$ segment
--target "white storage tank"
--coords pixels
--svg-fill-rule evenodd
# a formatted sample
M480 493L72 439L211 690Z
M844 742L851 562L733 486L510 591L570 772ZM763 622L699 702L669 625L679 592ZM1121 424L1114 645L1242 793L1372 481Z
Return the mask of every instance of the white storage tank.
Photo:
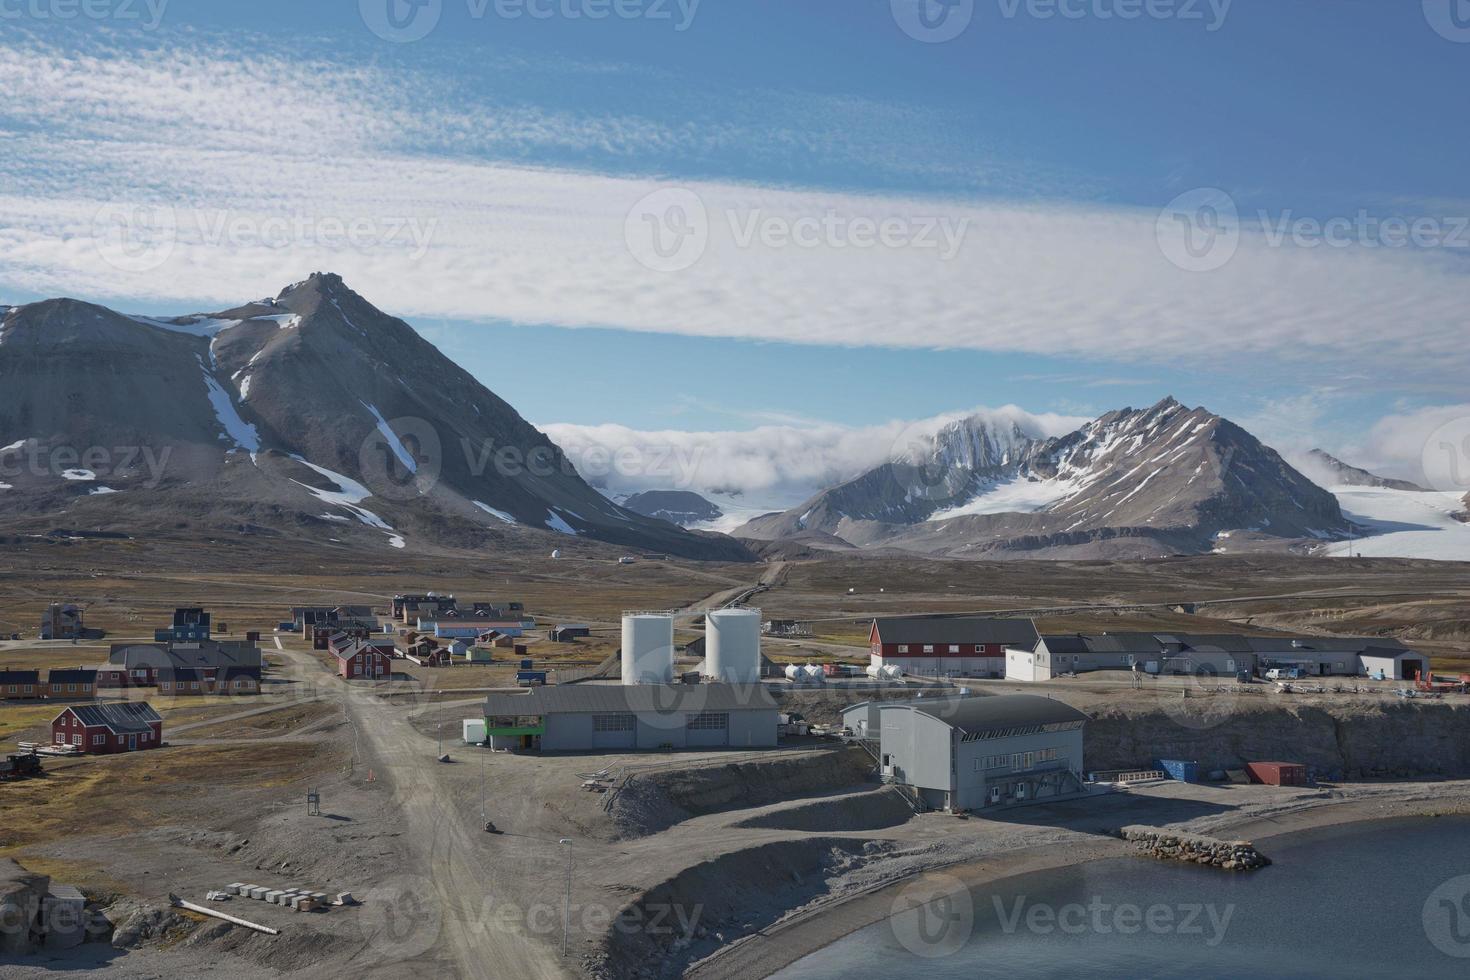
M622 618L622 641L621 672L623 685L652 684L669 684L673 682L674 668L673 619L671 615L654 613L628 613Z
M718 682L738 684L754 684L760 682L761 656L761 619L759 610L747 609L726 609L709 613L706 617L706 673Z

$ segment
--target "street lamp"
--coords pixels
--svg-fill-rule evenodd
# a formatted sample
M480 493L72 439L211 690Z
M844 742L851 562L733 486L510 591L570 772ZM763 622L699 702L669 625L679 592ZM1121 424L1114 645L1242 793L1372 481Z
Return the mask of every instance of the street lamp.
M567 847L567 870L566 887L564 897L563 930L563 943L562 956L566 956L568 952L569 940L570 898L572 879L572 852L571 848L572 840L568 838L561 838L558 843Z

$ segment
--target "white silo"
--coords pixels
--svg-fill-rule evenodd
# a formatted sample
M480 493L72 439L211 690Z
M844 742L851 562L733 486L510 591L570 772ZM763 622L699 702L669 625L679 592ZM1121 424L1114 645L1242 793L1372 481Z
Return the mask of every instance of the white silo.
M621 672L623 685L650 684L669 684L673 682L674 667L673 617L667 614L651 613L628 613L622 618L622 641Z
M745 684L759 683L761 667L761 624L760 611L752 609L725 609L709 613L706 617L706 674L722 683Z

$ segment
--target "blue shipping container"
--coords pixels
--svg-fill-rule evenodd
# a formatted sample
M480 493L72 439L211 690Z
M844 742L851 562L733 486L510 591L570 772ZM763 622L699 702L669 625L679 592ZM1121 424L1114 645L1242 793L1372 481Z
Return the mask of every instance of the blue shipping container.
M1198 761L1168 760L1161 759L1157 761L1158 768L1166 772L1171 779L1191 783L1200 783L1199 766Z

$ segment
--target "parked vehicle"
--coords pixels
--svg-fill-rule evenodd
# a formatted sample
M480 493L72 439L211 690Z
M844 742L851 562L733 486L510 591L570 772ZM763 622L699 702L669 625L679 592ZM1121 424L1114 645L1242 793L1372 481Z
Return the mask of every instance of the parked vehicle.
M1301 668L1296 668L1271 668L1266 673L1266 678L1270 680L1294 680L1303 678L1305 675Z

